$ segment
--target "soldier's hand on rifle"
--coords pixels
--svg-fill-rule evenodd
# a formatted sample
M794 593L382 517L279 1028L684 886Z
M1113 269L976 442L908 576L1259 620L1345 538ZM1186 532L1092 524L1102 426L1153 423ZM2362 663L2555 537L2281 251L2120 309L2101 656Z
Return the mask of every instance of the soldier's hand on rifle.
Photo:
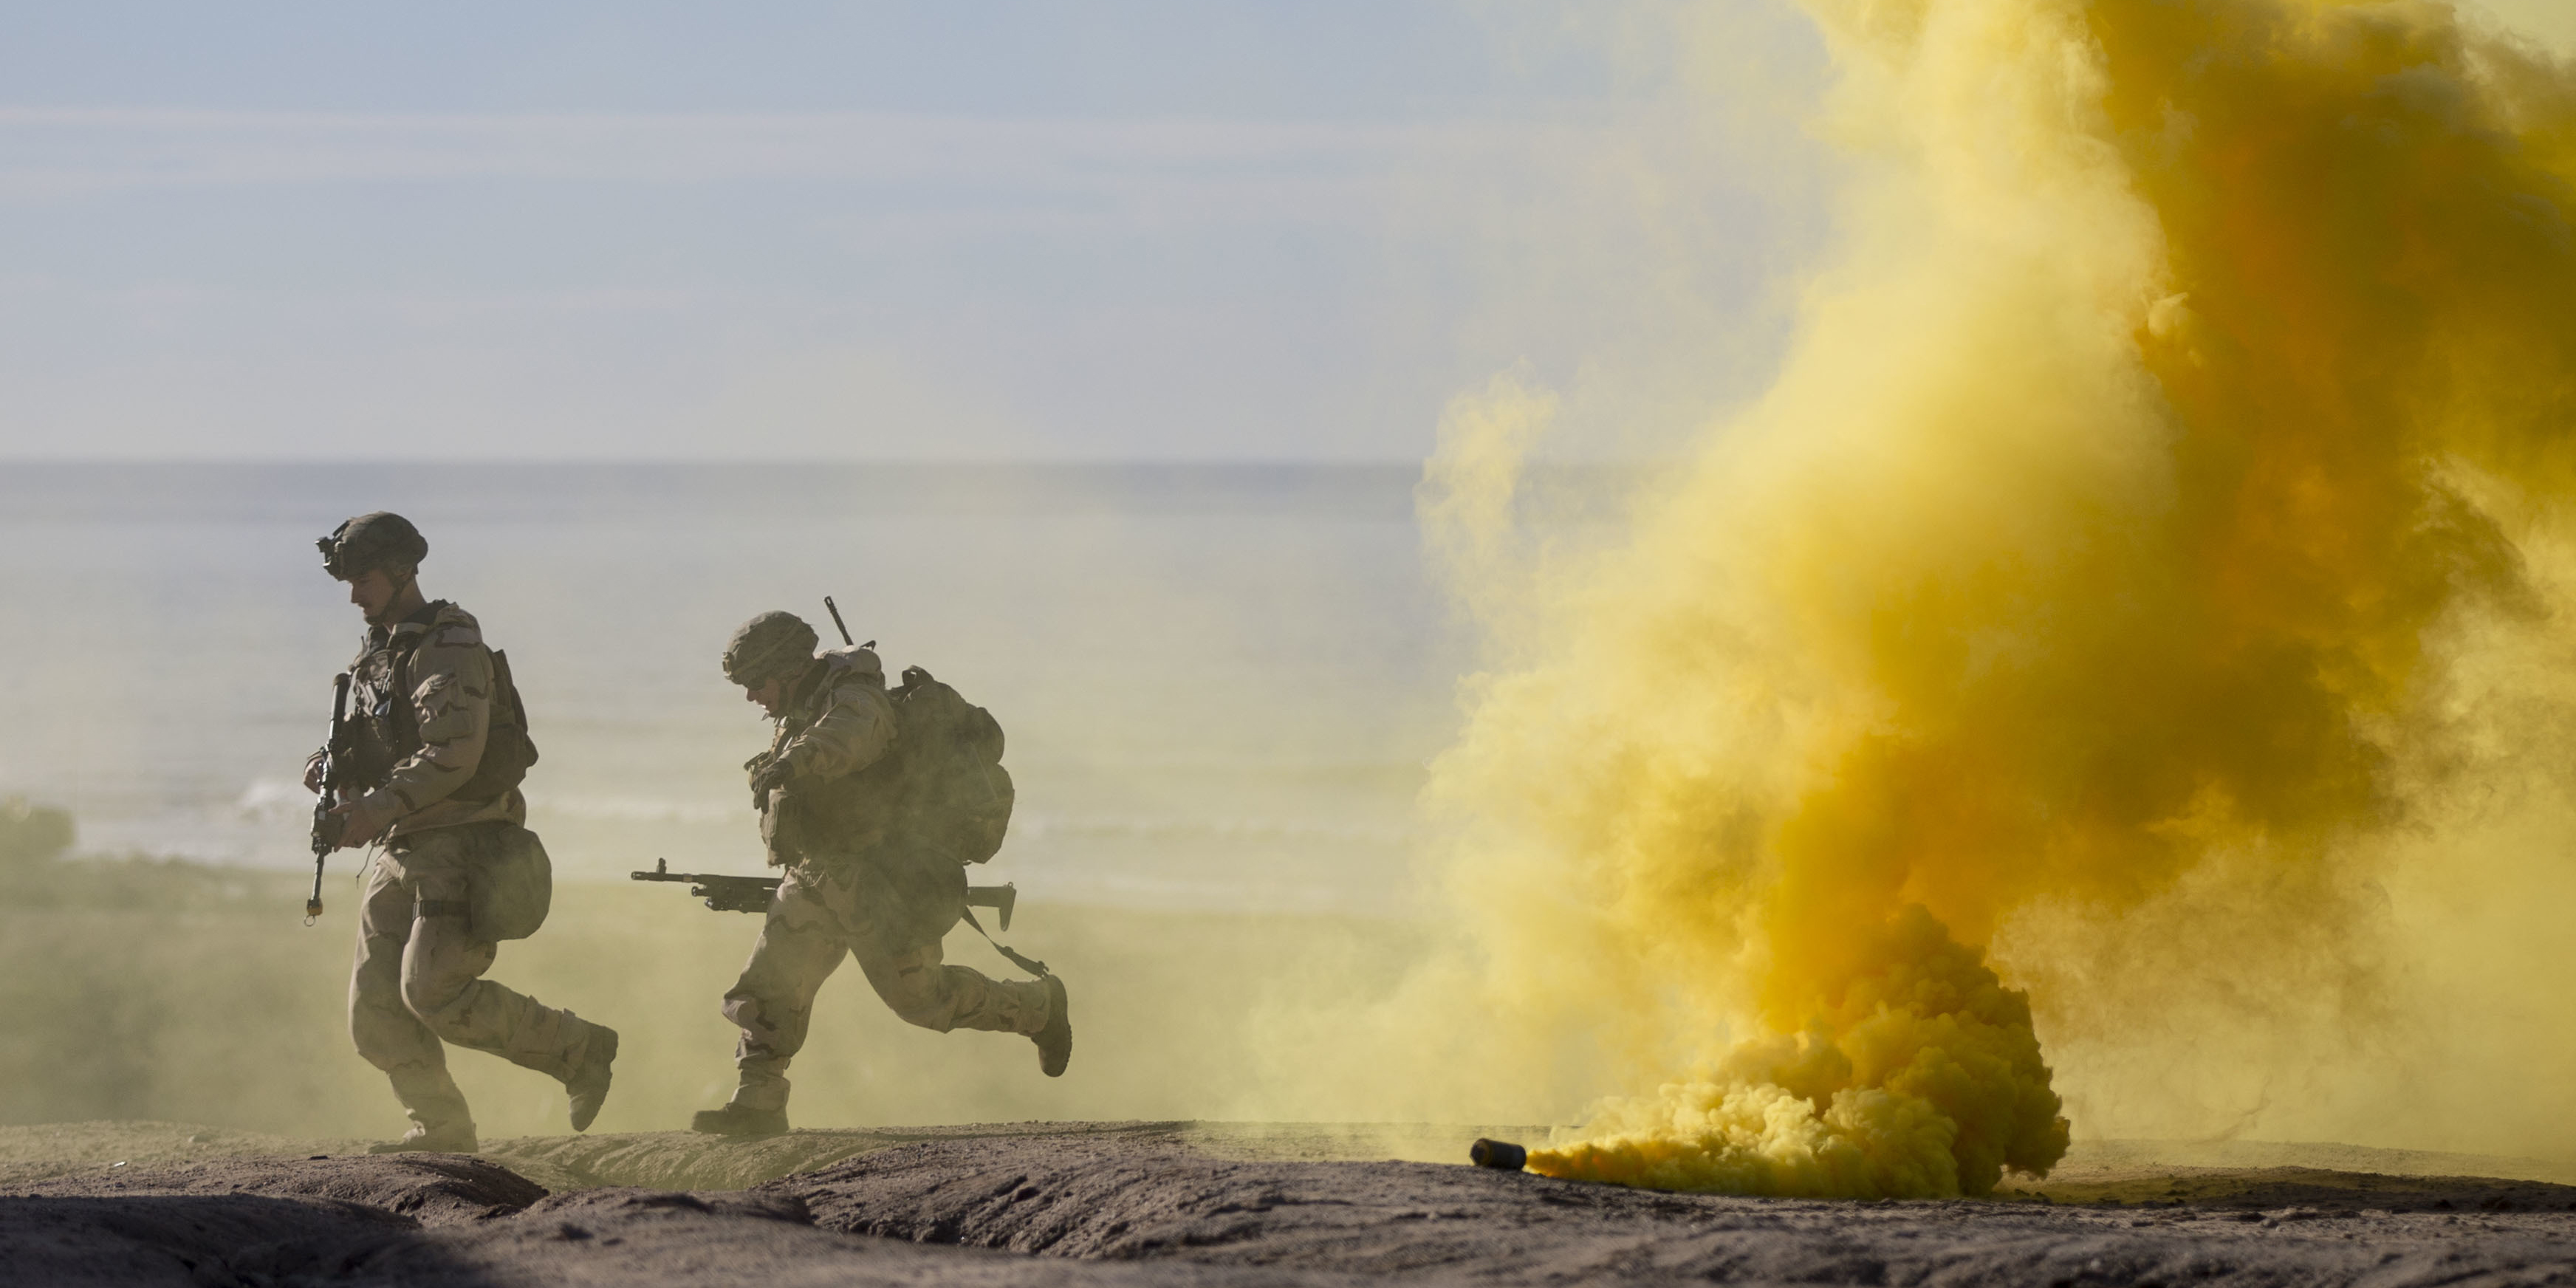
M335 847L341 849L359 848L372 842L390 826L397 809L392 803L377 804L371 803L372 798L362 798L336 806L330 813L341 818L343 826Z
M307 791L318 794L323 790L324 752L317 751L308 759L303 778L303 783Z
M765 805L770 792L789 783L794 775L794 765L784 757L778 757L757 768L751 777L750 784L756 806Z

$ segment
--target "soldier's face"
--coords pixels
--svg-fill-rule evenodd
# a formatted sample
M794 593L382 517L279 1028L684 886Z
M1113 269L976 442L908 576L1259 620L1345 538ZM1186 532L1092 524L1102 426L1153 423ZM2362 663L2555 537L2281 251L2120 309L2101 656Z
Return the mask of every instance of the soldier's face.
M784 677L773 677L758 687L745 686L746 700L759 705L768 716L777 717L784 713L786 684Z
M375 569L346 580L349 587L349 602L359 607L369 624L381 624L384 616L396 597L398 588L389 575L382 569Z

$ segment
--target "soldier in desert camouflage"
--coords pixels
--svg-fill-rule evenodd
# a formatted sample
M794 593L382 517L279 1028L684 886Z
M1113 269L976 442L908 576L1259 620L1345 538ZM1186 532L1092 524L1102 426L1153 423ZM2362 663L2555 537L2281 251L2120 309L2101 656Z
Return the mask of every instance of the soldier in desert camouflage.
M771 611L737 629L722 658L726 676L778 723L771 748L747 765L770 862L786 870L748 964L724 999L723 1014L743 1031L736 1051L740 1083L725 1107L696 1114L694 1130L727 1135L763 1135L787 1131L788 1065L806 1039L816 992L847 956L855 958L871 986L902 1020L938 1031L966 1028L1022 1034L1034 1039L1045 1075L1061 1076L1073 1047L1067 995L1059 978L997 982L970 968L942 963L942 938L964 913L967 885L960 863L906 837L903 802L888 797L889 776L875 773L898 734L881 664L869 648L840 649L816 656L817 632L792 614Z
M349 1002L351 1034L362 1057L386 1073L413 1126L400 1140L374 1146L373 1152L474 1151L479 1143L467 1103L446 1068L445 1042L490 1053L563 1082L575 1131L588 1128L606 1098L618 1033L482 978L498 949L467 917L476 866L495 862L509 846L535 846L518 783L535 756L507 669L486 646L475 618L447 601L424 601L415 577L427 543L402 516L380 512L352 518L320 543L328 573L345 583L369 625L362 652L353 664L354 753L362 793L335 807L341 849L383 842L366 876ZM307 788L321 790L319 755L307 770Z

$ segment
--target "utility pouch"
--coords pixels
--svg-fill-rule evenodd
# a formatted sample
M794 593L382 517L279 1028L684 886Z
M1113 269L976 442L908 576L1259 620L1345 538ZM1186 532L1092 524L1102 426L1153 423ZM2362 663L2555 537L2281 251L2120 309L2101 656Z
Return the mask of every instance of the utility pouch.
M939 942L966 913L967 883L963 866L943 855L925 851L898 851L893 855L881 850L878 862L885 864L889 884L913 936L920 942Z
M853 900L861 934L889 952L939 942L964 914L967 888L963 865L931 851L882 845L865 853L835 856L835 862L823 866L831 875L825 879L848 883L856 892Z
M804 802L785 787L770 789L762 803L759 830L769 866L787 867L807 858L810 827Z
M496 829L479 860L469 870L469 925L475 938L494 941L525 939L541 928L551 907L551 864L538 836L524 827L509 825Z

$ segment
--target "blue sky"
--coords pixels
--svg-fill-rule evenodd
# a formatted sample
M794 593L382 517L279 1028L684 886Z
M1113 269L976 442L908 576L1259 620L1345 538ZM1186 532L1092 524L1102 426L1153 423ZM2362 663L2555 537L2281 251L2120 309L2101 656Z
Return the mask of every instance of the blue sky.
M1670 362L1638 296L1674 289L1649 242L1706 242L1686 294L1757 301L1806 226L1771 174L1732 171L1623 30L1663 0L1574 12L1553 4L1296 0L1286 3L283 4L86 2L0 11L0 456L1406 458L1426 451L1443 401L1515 364L1551 382L1606 378L1624 362L1690 371L1657 398L1715 400L1750 379L1760 358ZM1822 58L1801 24L1770 0L1727 0L1758 59L1811 85ZM1668 152L1687 182L1636 191L1638 149Z
M1784 0L956 0L895 3L277 3L272 0L0 0L0 457L1112 458L1407 459L1427 451L1443 402L1509 368L1569 393L1567 415L1616 443L1625 426L1687 426L1758 390L1773 364L1798 275L1828 248L1830 167L1802 133L1825 72L1815 36ZM1724 68L1686 96L1663 73L1671 14L1687 8L1718 38ZM2576 2L2493 0L2506 18L2576 46Z

